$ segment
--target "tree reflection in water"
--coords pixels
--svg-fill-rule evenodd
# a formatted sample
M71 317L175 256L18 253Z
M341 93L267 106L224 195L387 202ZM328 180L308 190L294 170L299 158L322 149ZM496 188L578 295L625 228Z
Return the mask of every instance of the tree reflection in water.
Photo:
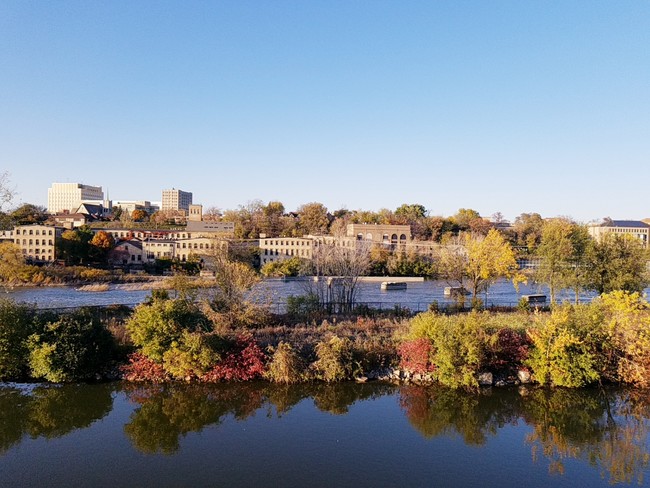
M467 444L480 445L506 424L515 424L521 419L533 429L525 440L532 448L533 459L538 460L542 456L549 461L549 472L556 474L564 473L566 459L579 459L599 468L611 483L643 482L643 473L650 464L649 444L650 416L650 402L646 392L618 390L527 389L498 391L484 390L474 393L439 388L425 388L408 386L400 388L400 403L413 427L424 436L428 438L444 435L459 435Z
M7 387L0 388L0 453L4 452L17 443L26 435L35 438L43 437L49 439L63 436L77 429L87 428L94 422L106 416L111 411L113 402L112 395L113 387L109 385L49 385L34 388L30 390Z
M144 385L126 384L125 391L130 400L139 404L130 417L130 421L124 428L126 434L136 449L146 453L173 454L179 450L180 438L191 432L200 432L207 426L219 425L228 414L239 420L243 420L265 407L267 416L280 416L290 411L295 405L308 398L312 398L315 405L319 410L337 415L346 413L351 405L358 401L377 398L395 390L394 386L383 384L366 385L317 383L297 385L280 385L250 382L235 384L194 384Z
M136 405L123 431L134 447L141 452L171 454L180 450L181 439L189 433L201 431L208 426L218 426L228 415L241 421L260 411L270 417L287 415L299 403L311 400L317 409L332 415L343 415L357 402L397 394L402 408L410 424L424 437L457 436L469 445L483 445L506 425L521 425L529 431L524 442L532 450L533 460L548 462L550 473L563 474L570 458L595 466L610 483L643 483L643 473L650 467L650 399L646 391L634 390L582 390L530 388L510 389L485 389L472 393L438 387L398 386L379 383L357 385L352 383L336 384L313 383L296 385L280 385L250 382L235 384L183 384L149 385L127 383L103 385L24 386L4 386L0 388L0 455L8 451L26 437L51 439L85 428L107 415L112 407L114 393L123 394Z

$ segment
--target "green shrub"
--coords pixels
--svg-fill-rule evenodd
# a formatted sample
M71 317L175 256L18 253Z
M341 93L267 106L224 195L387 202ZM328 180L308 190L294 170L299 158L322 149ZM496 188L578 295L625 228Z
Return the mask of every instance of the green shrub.
M266 377L270 380L277 383L283 383L287 384L300 382L304 379L305 375L304 371L305 367L304 362L296 350L288 343L282 341L274 348L268 348L272 355L271 359L267 366Z
M352 378L359 368L354 360L351 341L349 339L333 336L328 340L317 343L315 347L317 357L317 361L313 363L313 367L316 373L317 378L327 382L331 382L340 381Z
M207 319L193 304L181 299L169 300L154 299L150 304L142 304L137 307L126 325L128 331L134 344L139 347L144 355L158 363L162 363L165 352L171 348L180 341L183 331L193 332L210 329Z
M164 352L163 357L163 367L173 378L180 379L187 379L198 378L207 372L220 358L208 335L199 333L191 333L184 329L179 340L172 342L171 348Z
M302 317L317 313L321 310L318 296L314 294L308 294L306 295L297 296L289 295L287 298L287 314L291 316Z
M448 316L427 312L418 315L412 320L410 334L411 339L426 338L430 341L433 350L432 361L435 368L436 379L442 384L453 388L478 386L476 375L479 371L484 355L486 314L475 312L465 315Z
M605 338L603 342L604 368L607 379L619 382L627 383L646 388L650 386L650 304L637 293L632 293L621 291L616 291L602 295L591 305L600 308L603 314L603 331Z
M540 316L538 326L528 330L533 346L526 364L532 368L536 381L543 385L549 384L554 386L579 387L593 383L600 378L598 364L599 360L598 345L602 343L602 316L595 307L588 305L565 305L554 308L550 315Z
M90 311L82 309L71 314L60 316L58 320L46 323L39 332L30 336L28 343L29 351L29 363L33 378L42 378L54 382L63 382L87 379L91 378L103 370L112 359L115 348L113 337Z
M28 370L28 356L27 339L34 329L34 314L32 309L27 306L18 304L8 300L0 300L0 380L15 380L24 378Z

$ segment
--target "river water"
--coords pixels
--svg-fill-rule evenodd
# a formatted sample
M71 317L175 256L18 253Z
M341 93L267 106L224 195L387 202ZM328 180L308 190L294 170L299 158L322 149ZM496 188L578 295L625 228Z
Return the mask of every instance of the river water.
M203 385L140 385L119 383L90 385L46 385L0 384L0 486L105 487L156 486L279 487L551 487L647 486L650 482L650 401L647 394L626 390L485 389L473 394L436 387L398 386L378 383L358 384L279 386L262 383Z
M101 292L81 291L68 287L16 288L1 294L17 301L35 304L38 308L60 308L99 305L123 304L132 305L140 303L150 295L150 291L139 290L133 291L121 285L112 285L108 291ZM406 290L381 291L379 282L358 282L357 302L369 305L374 308L392 308L396 305L408 308L413 311L425 311L431 302L435 301L443 305L450 302L449 297L444 297L444 288L449 285L443 281L424 281L422 282L409 282ZM268 279L262 282L255 288L255 295L263 300L273 311L282 312L288 296L305 295L309 282L294 280ZM481 299L489 305L515 306L523 294L548 293L546 288L535 284L521 285L518 292L509 281L499 280L490 288L486 298L485 294L481 294ZM571 291L565 290L558 294L558 299L573 301L575 297ZM580 297L581 302L593 299L594 293L583 293Z

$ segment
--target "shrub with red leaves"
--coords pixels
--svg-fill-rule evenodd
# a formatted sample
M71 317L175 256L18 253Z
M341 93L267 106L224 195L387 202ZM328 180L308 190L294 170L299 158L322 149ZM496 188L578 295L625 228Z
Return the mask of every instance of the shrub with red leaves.
M120 367L120 371L124 380L131 381L145 381L157 383L168 380L168 376L161 365L148 358L142 354L137 352L129 355L129 363Z
M246 381L262 377L265 370L265 357L264 353L257 343L251 337L243 336L238 337L232 350L226 353L224 358L200 378L206 382L231 381Z
M403 342L398 349L398 354L400 358L400 368L417 374L421 374L433 371L436 367L430 362L430 357L432 349L431 343L425 338L421 338Z
M506 327L498 330L496 340L488 353L488 369L496 371L501 371L511 369L515 369L521 367L528 356L531 342L527 335L511 328Z

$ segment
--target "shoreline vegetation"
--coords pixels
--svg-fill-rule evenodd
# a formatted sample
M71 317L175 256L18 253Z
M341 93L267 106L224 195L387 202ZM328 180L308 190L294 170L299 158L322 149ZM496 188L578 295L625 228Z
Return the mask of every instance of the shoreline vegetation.
M574 388L608 384L647 388L650 384L650 305L641 294L617 291L602 295L589 304L552 306L550 311L530 310L523 306L512 312L474 311L449 315L432 310L411 317L399 312L353 311L345 315L328 313L310 296L294 297L286 315L273 315L242 298L237 288L216 288L210 296L197 299L194 286L180 286L177 279L174 299L165 289L155 288L148 300L132 310L127 307L92 307L65 313L45 312L7 300L0 300L0 381L37 381L62 382L111 380L203 383L263 379L277 383L364 381L376 380L442 385L454 388L476 389L481 385L503 386L525 384Z

